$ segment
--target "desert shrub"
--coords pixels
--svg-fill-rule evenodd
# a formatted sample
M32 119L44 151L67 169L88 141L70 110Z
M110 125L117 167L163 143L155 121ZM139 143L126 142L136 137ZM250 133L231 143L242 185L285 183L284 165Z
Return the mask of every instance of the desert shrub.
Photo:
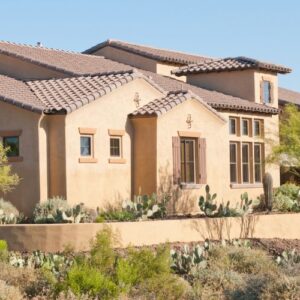
M290 183L281 186L275 190L274 197L273 206L275 210L286 212L289 211L300 211L300 187L294 184Z
M75 223L88 222L90 221L89 210L85 208L83 204L79 204L71 207L65 199L59 197L55 197L36 205L33 213L33 217L34 223Z
M9 202L2 199L0 199L0 224L17 224L20 219L20 215L18 210Z
M21 292L18 287L9 285L4 281L2 280L0 280L0 300L5 300L9 299L20 300L24 299L24 298Z
M129 294L130 299L161 300L167 300L165 299L175 300L179 299L183 300L192 299L193 293L190 285L186 281L179 277L175 275L169 275L163 274L157 276L146 279L133 289L131 291Z
M133 221L137 219L136 214L133 212L125 210L119 209L112 209L108 211L104 211L100 212L95 221L98 223L101 223L107 221L117 221L121 222L128 221Z
M101 273L97 268L92 266L88 264L75 264L70 270L67 275L66 285L77 295L88 294L94 297L98 297L100 299L110 299L114 298L118 295L119 291L117 285L113 282L111 278Z

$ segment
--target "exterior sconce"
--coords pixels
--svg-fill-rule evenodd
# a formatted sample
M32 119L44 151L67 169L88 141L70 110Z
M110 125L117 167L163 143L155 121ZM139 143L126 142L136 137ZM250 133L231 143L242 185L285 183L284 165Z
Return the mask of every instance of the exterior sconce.
M140 106L141 99L140 98L139 93L135 93L134 100L136 107L137 108L141 107Z
M188 113L187 117L186 122L188 126L189 130L192 126L192 123L193 121L190 113L189 115Z

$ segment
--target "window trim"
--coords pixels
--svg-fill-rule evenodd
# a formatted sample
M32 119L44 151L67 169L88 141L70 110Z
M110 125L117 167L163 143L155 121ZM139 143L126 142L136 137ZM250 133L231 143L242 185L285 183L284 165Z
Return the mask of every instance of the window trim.
M108 129L109 141L109 154L108 163L111 164L124 164L128 161L124 158L124 140L123 138L126 132L125 131L125 130ZM110 143L112 138L118 138L120 141L120 156L111 156L111 150Z
M198 138L187 136L189 137L184 136L186 137L181 136L183 137L180 137L180 186L185 187L185 188L190 185L192 185L194 186L199 183L199 178L198 180L199 175L198 172L199 160L198 156L199 156L197 149L198 150L197 144L198 146ZM182 181L181 171L182 166L181 153L181 142L186 140L194 142L193 143L193 147L194 151L193 152L194 176L194 180L195 181L191 182ZM187 165L185 159L184 162L185 170Z
M123 157L122 148L123 150L122 136L112 135L114 136L110 136L109 143L110 150L109 148L110 154L110 158L114 159L118 159ZM112 139L119 140L119 155L112 155L111 150L112 150L111 143Z
M21 156L22 151L21 150L20 136L22 135L22 130L20 129L18 130L0 130L0 139L3 145L4 145L4 138L15 137L19 138L18 139L18 152L19 152L18 156L7 156L7 161L10 162L22 162L23 160L23 156Z
M262 86L261 89L261 95L262 103L268 105L272 104L273 102L273 97L272 93L273 93L272 85L272 81L267 79L262 78L261 85ZM266 102L264 97L265 95L265 85L263 84L268 83L269 93L269 97L268 102Z
M81 163L97 163L98 161L96 157L95 159L95 135L97 131L97 129L93 128L85 128L81 127L77 130L79 130L79 157L78 162ZM90 144L91 150L91 154L88 156L82 156L81 153L81 137L89 137L91 142L91 146Z
M253 136L257 138L263 138L264 136L264 120L262 119L258 119L254 118L253 121ZM256 135L255 132L255 123L258 122L259 124L259 135Z
M229 117L229 134L232 135L238 135L238 118L234 117ZM235 125L235 131L233 134L231 131L231 122L234 121Z

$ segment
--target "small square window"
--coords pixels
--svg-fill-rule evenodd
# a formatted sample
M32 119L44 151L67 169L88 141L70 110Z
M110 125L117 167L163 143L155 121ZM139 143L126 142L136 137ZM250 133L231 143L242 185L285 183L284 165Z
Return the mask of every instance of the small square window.
M8 148L7 157L15 157L19 156L19 137L17 136L12 136L8 137L3 137L3 146L6 148Z
M271 103L271 82L269 81L264 80L262 83L262 97L263 103L267 104Z
M237 119L235 118L230 118L229 121L229 130L230 134L237 134Z
M110 156L113 157L121 157L121 137L111 137L110 140Z
M92 138L91 136L81 136L80 139L80 152L81 156L91 156L92 154L91 148Z
M249 134L249 120L247 119L242 119L242 134L248 136Z

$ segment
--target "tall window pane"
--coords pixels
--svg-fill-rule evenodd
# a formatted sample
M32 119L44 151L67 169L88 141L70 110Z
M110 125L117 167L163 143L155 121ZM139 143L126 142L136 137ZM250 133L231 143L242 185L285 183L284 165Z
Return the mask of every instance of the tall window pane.
M255 172L254 170L255 176L255 182L261 182L262 180L262 145L260 144L255 144L254 147L254 162Z
M230 146L230 179L231 183L237 183L238 180L237 179L237 144L235 143L231 143Z
M184 138L182 139L181 140L181 182L186 183L195 183L196 174L195 163L195 155L196 151L195 146L196 145L195 140L191 139Z
M243 135L247 135L248 137L249 133L249 120L247 119L242 119L242 133Z
M81 156L91 156L91 137L87 136L81 136L80 139L80 152Z
M237 128L236 129L237 119L235 118L230 118L229 121L229 130L230 134L236 134Z
M263 81L263 102L269 104L267 103L271 103L271 83L268 81Z
M261 132L261 126L262 128L261 123L262 123L261 120L254 120L254 136L258 136L258 137L262 135Z
M250 182L249 177L250 177L249 174L250 169L249 168L249 144L242 144L242 168L243 178L243 182L248 183Z

